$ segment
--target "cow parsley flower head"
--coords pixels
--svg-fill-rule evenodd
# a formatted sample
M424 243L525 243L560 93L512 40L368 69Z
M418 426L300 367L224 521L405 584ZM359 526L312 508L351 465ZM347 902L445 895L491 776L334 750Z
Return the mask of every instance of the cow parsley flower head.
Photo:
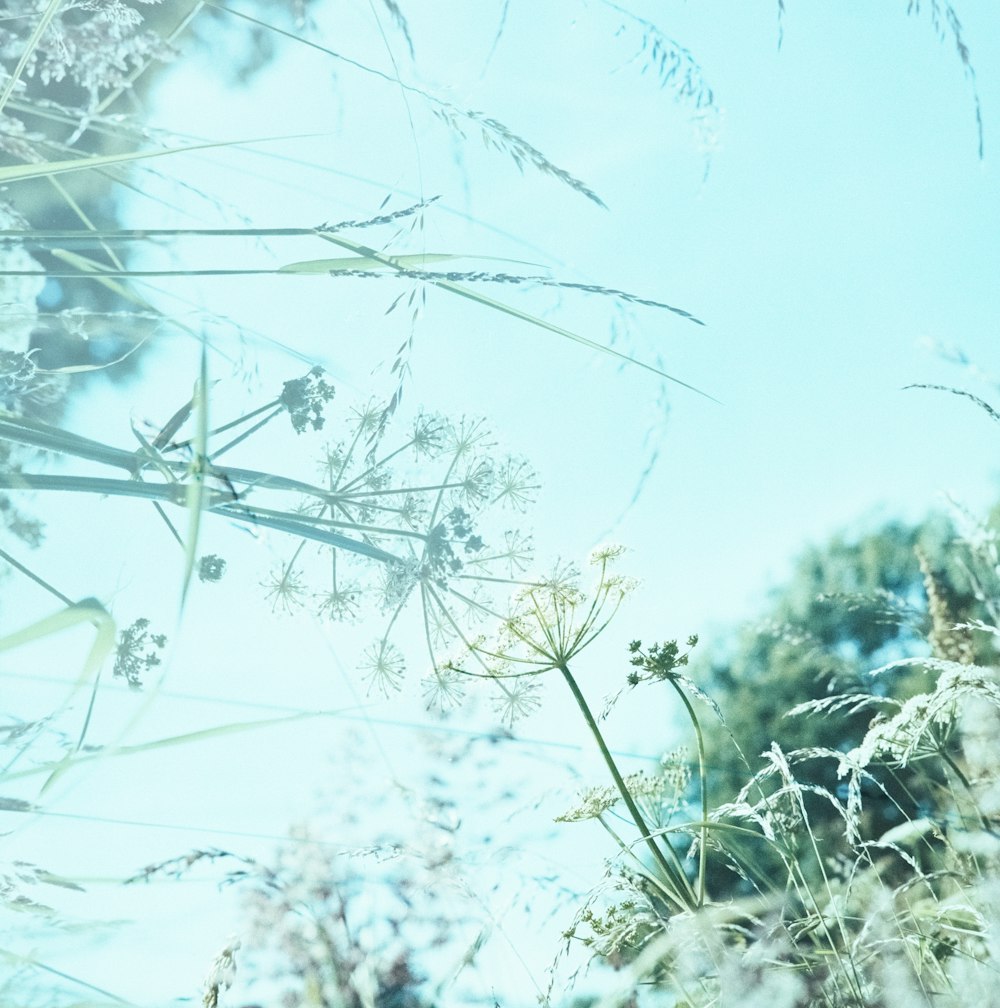
M503 724L510 729L518 721L534 712L541 704L540 694L541 684L537 679L518 678L509 683L503 684L493 699L494 709Z
M141 689L143 674L150 672L161 663L160 653L165 648L167 640L166 635L149 632L150 620L146 618L139 618L120 633L117 643L113 675L124 678L131 689Z
M517 512L525 512L529 506L535 502L535 496L540 487L537 481L537 475L526 460L508 457L496 471L494 482L494 501Z
M549 576L523 585L515 592L506 616L499 616L499 625L492 637L481 636L465 642L465 656L452 662L463 674L489 681L493 686L495 710L507 726L534 711L539 705L540 675L553 669L569 676L569 667L576 657L602 633L634 586L634 582L613 572L612 565L623 551L617 548L608 548L593 558L598 571L597 584L587 593L581 588L579 571L572 565L558 564Z
M291 563L287 563L272 571L262 585L266 590L265 596L272 604L272 612L280 608L289 615L303 606L308 598L308 592L301 572Z
M288 413L294 430L301 435L309 426L315 431L321 430L325 424L324 408L334 397L335 389L323 379L324 369L318 366L311 369L306 376L286 382L279 400L281 405Z
M405 662L402 654L397 647L387 640L383 639L366 649L361 665L363 677L371 690L377 690L387 697L392 693L400 691L405 668Z
M465 678L460 669L450 662L444 662L432 671L424 680L423 691L425 704L428 709L437 708L440 712L445 712L460 705L465 697Z
M433 459L438 457L445 448L447 432L447 422L441 417L435 415L420 413L414 421L412 426L411 449L417 458Z
M390 563L383 569L382 600L382 611L387 612L396 610L408 600L419 579L421 571L421 566L418 560L413 557L408 560Z
M335 622L350 623L357 619L360 614L361 592L357 584L353 582L349 582L342 585L333 584L328 590L315 595L319 615Z
M489 512L511 496L522 504L534 477L525 462L498 464L493 455L495 444L484 420L465 417L455 421L420 412L398 438L393 434L393 410L373 399L337 418L328 411L334 392L316 367L303 378L285 382L277 399L267 408L288 414L296 430L336 430L336 438L320 450L316 475L302 479L291 473L247 473L245 490L254 492L245 511L284 532L300 531L301 539L264 586L273 606L291 612L311 601L321 617L339 620L360 619L368 611L384 621L379 653L367 653L360 672L383 693L398 688L396 651L388 651L390 635L407 624L407 615L415 610L423 624L429 662L450 703L456 690L439 657L442 651L466 640L472 626L501 609L497 595L528 583L523 577L530 558L530 539L515 529L489 529Z
M602 550L591 559L599 571L597 583L588 595L579 586L579 574L574 567L557 567L550 577L520 590L515 597L511 611L501 628L497 655L526 671L543 672L554 668L563 669L605 629L624 600L635 588L635 580L614 573L611 567L624 550L616 547Z

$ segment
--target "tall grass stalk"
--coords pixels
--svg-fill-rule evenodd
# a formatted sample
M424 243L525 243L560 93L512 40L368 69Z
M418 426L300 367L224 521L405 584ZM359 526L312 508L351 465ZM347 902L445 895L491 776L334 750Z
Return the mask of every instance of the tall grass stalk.
M144 4L151 25L125 0L11 0L1 6L0 182L34 208L31 221L0 205L0 277L10 290L0 369L0 498L4 528L25 550L41 543L41 524L14 504L33 494L82 494L152 505L152 525L181 550L174 580L177 613L189 614L195 581L219 582L227 562L201 546L215 521L279 533L281 556L261 588L275 615L302 613L345 626L363 617L373 632L357 668L369 690L389 697L403 688L406 614L416 609L426 699L446 710L457 707L472 679L488 686L495 715L509 727L538 706L541 677L554 671L564 682L612 780L560 819L597 818L629 866L609 884L624 897L609 908L590 901L569 933L626 973L630 991L689 1005L727 1005L751 995L778 1008L961 1003L975 984L986 1004L997 969L997 753L967 714L996 727L1000 698L994 670L948 648L950 626L931 635L933 686L873 723L862 743L848 752L785 753L776 743L733 801L711 808L704 734L692 697L721 711L682 670L688 657L675 643L630 646L628 686L670 684L691 726L697 749L696 775L675 759L656 780L621 772L582 686L586 650L607 629L633 584L613 572L614 548L596 554L597 585L588 597L571 570L537 575L529 537L498 511L521 513L534 499L538 479L524 458L501 455L483 419L418 413L403 434L396 430L414 342L412 325L392 364L390 393L332 415L335 390L316 366L231 419L218 420L207 311L194 326L156 307L148 280L270 277L276 283L404 285L385 313L404 305L415 322L431 290L474 306L487 320L514 321L712 399L654 362L485 291L537 290L659 312L701 327L700 317L664 298L560 277L531 262L424 246L423 229L437 196L340 223L282 227L119 227L113 195L173 169L182 156L302 138L208 139L167 134L123 110L193 29L211 18L390 87L429 112L448 143L474 138L542 181L604 211L599 193L497 117L455 103L408 79L390 50L391 74L309 36L308 3L235 8L210 0L175 7ZM30 799L4 793L0 811L23 819L49 812L54 783L80 768L337 713L322 709L125 741L139 714L96 743L106 669L136 690L160 666L167 639L144 617L120 626L107 600L74 599L10 548L0 556L14 573L56 600L60 609L0 634L0 652L10 656L83 626L94 629L64 703L45 716L3 724L1 742L14 750L0 774L5 789L38 784ZM357 904L342 860L319 858L280 871L243 857L235 876L256 886L258 925L286 938L298 988L315 1003L365 1006L416 995L409 948L372 966L347 911ZM61 416L80 376L148 362L147 344L161 328L196 340L197 360L173 416L159 429L129 423L136 447L126 448L80 434ZM626 35L639 35L633 63L691 106L707 152L715 138L715 96L693 54L650 21L603 0ZM192 240L308 239L335 246L335 257L288 258L264 269L235 259L209 267L140 268L138 254ZM920 759L939 767L946 786L927 795L928 814L890 835L864 836L862 788ZM81 887L59 874L19 860L0 866L0 911L38 922L43 939L67 926L37 892ZM2 990L5 1004L27 1003L40 981L67 985L38 1003L131 1003L116 993L5 944L0 955L28 980ZM253 448L286 417L288 438L333 431L308 473L220 462ZM90 323L135 331L108 357L39 364L49 347L28 345L43 320L88 345ZM973 90L980 151L983 127L969 50L951 3L925 3L937 33L952 40ZM743 874L760 895L729 907L713 902L710 871L721 863ZM203 1003L216 1008L230 988L240 942L229 941L210 970ZM843 844L833 851L811 826L809 801L831 802L844 822ZM838 759L847 799L802 780L801 764L815 758ZM778 851L784 878L755 877L747 841ZM401 5L382 3L412 59L417 50ZM985 588L998 571L980 554L971 562L984 603L1000 610ZM181 859L186 867L236 855L207 848ZM831 716L839 698L799 711L810 718ZM621 804L638 839L610 823ZM473 963L485 936L480 930L459 969ZM142 874L180 873L175 858ZM395 895L413 893L411 877L393 880ZM1000 636L997 626L980 621L964 628ZM476 629L485 618L500 627L493 637ZM38 312L41 296L56 298L54 310Z

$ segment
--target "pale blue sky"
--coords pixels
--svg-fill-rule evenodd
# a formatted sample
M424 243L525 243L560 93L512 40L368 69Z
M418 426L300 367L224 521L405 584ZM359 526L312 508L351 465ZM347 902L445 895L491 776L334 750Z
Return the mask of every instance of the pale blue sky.
M438 195L423 236L397 242L392 250L458 252L540 262L561 280L602 284L684 307L706 321L705 328L645 307L617 319L611 301L569 293L484 289L601 343L627 320L617 345L712 394L721 405L670 385L665 429L663 390L654 377L434 290L417 334L407 406L488 415L505 449L530 457L545 486L530 521L541 557L582 559L607 537L632 548L624 564L644 585L609 636L601 660L616 662L622 641L702 634L707 647L738 619L754 616L803 544L896 514L918 519L948 492L980 509L995 495L996 432L986 416L953 396L900 389L911 382L957 383L989 398L989 388L938 357L926 343L958 344L987 371L1000 367L996 345L1000 218L995 151L1000 139L1000 28L989 0L959 4L984 112L985 158L979 161L972 95L950 41L937 42L928 15L906 18L904 5L788 3L780 52L775 4L634 5L695 54L721 111L708 172L689 108L632 63L642 30L601 2L514 3L490 62L502 3L406 4L417 64L383 13L383 25L402 77L460 106L494 116L597 191L608 210L473 140L463 145L410 94L409 113L398 89L306 49L290 48L245 92L226 92L208 59L181 66L160 88L154 124L219 140L322 132L257 148L331 170L229 150L178 157L168 167L224 205L163 189L185 213L136 198L127 213L134 226L219 226L244 217L257 226L301 226L373 215L389 193L394 207ZM48 573L70 595L102 597L129 621L153 603L175 638L166 691L304 708L363 707L375 719L423 721L415 678L396 702L367 697L350 669L365 626L348 636L314 621L272 618L257 586L270 561L288 553L274 537L255 543L226 528L205 532L232 563L227 581L197 593L179 634L171 630L181 561L174 546L133 502L101 504L122 519L91 530L87 556L79 548L79 518L54 506L50 557L65 556L65 569ZM101 766L53 798L59 812L275 835L309 812L316 791L337 792L344 765L417 788L428 762L409 759L414 736L378 721L356 736L325 721L209 748L199 745ZM384 366L406 331L384 314L396 282L276 277L163 283L322 361L341 382L341 399L391 385ZM240 844L234 835L79 824L71 858L62 821L43 818L21 833L33 859L98 878L203 844ZM189 392L196 373L196 347L164 341L137 382L78 405L79 429L125 445L130 411L166 418ZM203 934L162 939L152 924L138 929L148 943L126 997L198 980L230 922L207 886L198 895ZM334 49L385 70L392 69L369 6L359 3L322 12L323 39ZM192 730L268 712L160 698L138 728L139 738ZM271 386L301 373L300 363L251 344L242 374L215 357L219 415L238 404L257 367ZM328 245L302 241L257 248L192 246L177 253L180 265L251 265L330 255ZM616 744L654 754L667 743L672 710L650 699L624 708L609 730ZM584 741L559 694L520 733L560 741ZM531 749L522 759L539 793L575 786L571 772ZM308 451L265 440L260 468L308 466ZM132 702L109 694L97 725L113 737ZM184 920L192 887L156 892L162 914ZM606 852L594 834L572 883L587 886ZM84 954L68 965L120 981L120 954L102 962ZM594 664L588 683L596 700L616 687L614 667ZM143 899L107 890L108 913L143 915ZM574 771L594 782L601 773L588 757L570 754ZM19 597L25 618L47 611L48 599ZM543 834L554 806L515 828ZM659 460L632 506L634 487L654 449ZM122 562L96 569L102 549Z

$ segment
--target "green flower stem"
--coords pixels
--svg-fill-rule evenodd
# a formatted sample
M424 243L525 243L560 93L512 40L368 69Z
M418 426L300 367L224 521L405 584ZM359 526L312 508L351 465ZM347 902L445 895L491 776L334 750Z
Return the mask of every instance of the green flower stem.
M317 235L317 228L249 228L227 229L152 229L78 230L48 229L26 230L8 229L0 230L0 240L25 242L33 246L44 247L48 244L57 243L59 247L81 246L90 248L98 241L115 242L150 241L158 239L184 237L304 237Z
M4 550L0 549L0 559L2 559L11 566L32 580L41 587L53 595L67 606L72 606L75 604L70 598L59 591L39 576L19 562Z
M49 425L2 411L0 415L0 438L63 454L68 454L80 458L132 471L139 467L140 461L135 452L121 450Z
M688 697L675 679L669 679L685 707L695 731L698 750L699 768L699 782L701 794L702 822L700 830L698 891L699 904L704 904L706 895L707 833L709 818L709 803L706 784L706 773L704 739L697 715Z
M133 497L173 503L183 506L186 501L187 485L182 483L148 483L135 480L125 480L97 477L71 476L17 472L0 472L0 489L54 490L58 491L94 493L122 497ZM216 503L228 500L230 496L211 492L206 500L209 507Z
M612 827L608 822L606 816L600 815L596 819L619 847L622 854L634 860L638 865L643 878L655 889L668 900L673 900L673 893L667 885L653 874L649 872L630 845L625 842Z
M0 410L0 438L58 453L115 467L134 475L151 463L142 453L116 448L37 421L30 420ZM214 474L251 487L258 487L306 494L327 502L338 500L337 494L303 481L264 472L236 467L211 466ZM190 463L160 457L158 462L179 474L188 473Z
M272 410L269 414L249 428L238 435L217 450L212 452L213 459L237 446L259 430L284 411L281 407Z
M212 429L209 433L213 437L239 426L269 411L274 411L268 420L282 412L279 399L275 399L269 403L257 408L242 416ZM174 441L169 445L169 449L178 449L192 446L192 439L186 439L181 441ZM224 448L217 452L213 452L213 457L221 453ZM227 448L232 446L227 444Z
M254 506L247 506L227 498L231 505L225 509L237 517L241 512L251 520L269 518L290 521L305 527L338 529L357 532L363 535L382 536L400 539L411 539L426 541L427 537L425 533L407 529L398 529L308 515L292 513Z
M208 490L204 497L205 509L215 514L223 515L235 521L261 526L356 553L384 563L400 563L401 558L366 541L352 538L330 528L317 527L323 525L403 537L423 538L420 533L336 523L265 509L252 509L232 500L231 495ZM144 483L136 480L119 480L102 478L9 472L0 472L0 489L25 489L96 493L121 497L134 497L186 506L187 484Z
M556 666L567 683L608 768L631 817L657 864L674 887L673 898L682 909L693 909L698 906L697 897L685 873L679 858L669 843L664 845L669 852L673 863L667 860L661 847L656 843L617 766L606 744L591 710L567 664L563 663Z
M971 783L956 762L945 750L942 745L939 751L942 759L945 764L955 775L964 789L973 799L973 807L981 827L987 834L997 835L985 814L976 802L973 788Z

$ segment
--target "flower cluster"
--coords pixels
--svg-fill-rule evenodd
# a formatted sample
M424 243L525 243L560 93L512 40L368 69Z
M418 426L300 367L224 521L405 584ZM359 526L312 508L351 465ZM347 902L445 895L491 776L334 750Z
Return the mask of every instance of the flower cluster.
M335 388L324 380L322 367L313 367L305 377L285 382L279 401L288 412L295 432L302 434L308 425L315 431L321 430L325 421L323 413L325 405L334 398Z
M150 620L146 618L139 618L120 633L113 671L114 676L124 678L131 688L140 689L142 685L142 674L161 664L160 652L165 648L167 638L162 634L149 633Z
M499 609L493 598L495 591L525 586L524 573L531 559L530 538L514 529L487 532L482 526L494 509L524 510L537 488L535 473L523 459L496 456L496 445L482 420L465 418L455 421L422 412L413 419L405 436L393 443L386 407L371 401L353 411L337 425L342 438L324 444L318 463L318 484L262 478L255 488L255 501L266 488L293 487L305 493L293 509L297 524L317 531L318 543L302 538L263 584L274 608L290 613L309 607L325 619L353 622L363 614L381 614L385 628L362 658L361 670L371 689L387 694L400 688L404 673L402 653L392 638L403 631L406 610L419 609L431 670L428 696L448 705L459 696L455 673L438 658L447 648L471 646L471 625ZM278 406L289 413L296 431L323 428L323 409L334 395L316 368L303 379L286 383ZM244 509L251 514L273 514L255 506Z
M535 711L540 702L541 674L556 669L567 675L570 663L602 633L635 585L634 580L612 572L611 567L625 549L616 546L599 549L592 554L591 564L598 568L597 583L588 596L579 586L580 574L574 566L557 567L549 577L523 584L515 593L507 615L500 620L498 632L492 641L481 635L471 642L463 638L463 653L447 665L445 671L453 676L466 675L487 680L494 686L494 709L507 726ZM446 688L454 683L445 676L442 683Z

